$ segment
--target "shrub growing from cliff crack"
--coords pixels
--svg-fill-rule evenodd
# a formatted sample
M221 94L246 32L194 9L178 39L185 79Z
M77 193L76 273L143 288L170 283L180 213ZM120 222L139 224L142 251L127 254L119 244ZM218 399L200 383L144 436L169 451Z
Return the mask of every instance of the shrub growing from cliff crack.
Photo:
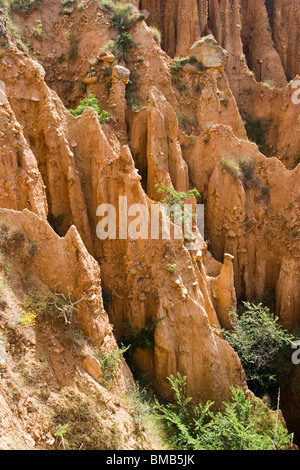
M145 326L139 330L135 331L129 321L123 325L127 330L129 334L123 341L124 346L129 350L129 354L132 355L138 348L145 349L153 349L155 344L154 339L155 329L162 324L163 318L153 321L150 317L147 318Z
M174 73L180 72L186 64L190 64L195 66L196 67L198 71L204 71L205 69L202 62L197 61L197 59L188 57L185 58L175 57L172 62L171 65L171 71Z
M11 8L15 10L19 10L28 13L33 5L37 0L12 0L10 3ZM40 1L42 0L39 0Z
M177 191L174 187L169 187L163 183L159 183L155 185L156 192L163 195L162 201L164 209L167 214L173 222L179 221L181 224L185 221L192 221L196 216L189 208L185 206L185 201L192 198L196 198L201 196L197 189L195 188L186 192ZM169 209L177 206L178 210L173 213Z
M279 322L278 317L272 315L269 309L261 304L255 305L248 302L244 302L244 312L239 316L233 312L235 323L234 330L230 331L224 330L224 337L235 350L238 354L244 369L249 387L258 395L262 395L266 393L277 393L278 388L283 385L288 377L288 372L291 371L292 365L290 358L290 349L295 337L284 329Z
M251 180L253 177L255 165L255 161L249 157L242 157L238 158L230 157L225 157L220 160L220 163L224 170L230 173L235 179L246 180Z
M228 172L236 179L241 179L242 173L239 164L237 160L233 158L222 158L220 161L220 163L224 170Z
M177 450L266 450L289 449L292 437L279 421L276 413L272 412L263 401L255 397L248 399L242 389L232 387L232 402L224 404L224 412L212 413L213 402L209 401L204 404L192 405L191 398L187 394L187 378L178 373L176 377L172 376L168 377L175 395L175 403L163 404L156 401L156 408L158 415L164 422L168 430L172 447Z
M151 24L150 29L151 33L156 42L161 43L162 36L160 31L156 26L152 25Z
M105 386L111 381L116 373L121 369L122 365L122 358L124 353L129 349L130 345L124 346L112 351L106 352L100 351L98 354L98 358L101 366L102 376L102 384Z
M126 30L135 24L138 21L146 18L144 11L137 15L135 12L132 4L119 1L107 0L98 1L100 8L107 12L111 17L111 26L121 32Z
M103 46L103 50L105 51L109 50L115 57L118 60L126 60L127 53L134 48L135 45L132 39L132 38L131 34L125 31L121 31L118 35L115 40L110 40Z
M109 121L109 113L106 111L101 111L99 105L99 101L94 95L90 94L90 95L82 100L76 109L68 109L69 113L76 117L82 114L87 107L90 107L94 109L97 113L99 117L99 121L101 125Z

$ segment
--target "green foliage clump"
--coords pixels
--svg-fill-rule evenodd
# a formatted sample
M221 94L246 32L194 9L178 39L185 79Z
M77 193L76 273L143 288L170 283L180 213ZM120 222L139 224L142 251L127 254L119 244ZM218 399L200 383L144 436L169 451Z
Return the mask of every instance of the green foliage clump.
M28 13L31 9L32 5L37 1L35 0L12 0L10 3L11 8L15 10L19 10Z
M26 40L22 39L20 30L18 26L14 23L10 14L10 9L12 6L12 0L0 0L0 13L3 14L3 18L5 22L6 28L14 44L21 50L26 53L30 55L32 51L32 47Z
M176 269L176 264L174 263L167 263L165 266L166 271L171 272L169 273L174 273Z
M177 191L172 187L168 187L163 183L155 184L155 188L158 193L163 195L162 203L165 211L170 218L173 222L179 225L184 222L191 222L196 216L191 209L185 206L185 202L187 199L199 197L201 196L197 189L195 188L187 192L183 192ZM175 208L175 210L172 209Z
M76 109L68 109L69 113L76 117L82 114L87 107L90 107L94 109L97 113L99 117L99 121L101 125L109 121L109 113L106 111L101 111L99 105L99 101L94 95L90 94L90 95L82 100Z
M225 170L231 174L235 179L241 179L242 175L242 173L238 162L236 159L228 157L229 158L222 158L220 161L220 163L224 170Z
M248 399L242 389L232 387L232 402L224 404L224 412L212 413L213 402L209 401L205 404L191 405L191 398L187 396L187 378L178 373L176 377L170 375L169 379L176 398L175 403L161 404L156 400L156 407L157 413L164 422L167 428L171 445L175 450L284 450L290 447L292 437L278 419L278 415L271 411L262 400L255 398Z
M33 34L38 38L40 38L43 34L43 27L41 23L39 23L33 31Z
M63 306L63 303L61 299L54 299L46 292L40 287L36 287L27 295L22 299L21 305L25 312L25 314L21 316L20 321L23 324L34 324L36 320L41 319L45 319L49 320L54 319L58 319L60 315L60 310Z
M104 47L104 49L109 49L115 56L117 60L125 60L128 52L135 46L131 35L127 30L139 21L145 18L143 15L138 15L135 13L132 5L124 2L111 0L99 0L98 2L101 9L108 13L111 18L111 27L117 30L118 34L115 40L110 40Z
M122 347L118 349L107 352L99 351L98 358L101 366L102 378L102 383L104 386L107 385L114 376L120 369L122 366L122 361L121 359L126 352L130 346Z
M150 28L151 33L156 42L161 43L162 37L161 31L155 26L153 25L151 25Z
M69 59L74 59L77 57L78 53L78 46L79 42L77 37L76 36L74 29L73 28L69 35L69 46L68 55ZM63 14L67 14L69 13L65 13Z
M105 50L109 50L114 55L117 60L123 60L125 61L127 54L134 46L134 45L131 34L125 31L121 31L117 36L115 40L110 40L104 45L103 49Z
M249 157L242 157L238 159L239 166L244 178L248 180L251 180L253 177L255 166L255 160Z
M272 119L258 119L248 114L243 113L243 118L245 127L247 134L249 140L256 143L260 151L264 154L267 150L266 139L266 135L272 123Z
M156 190L159 194L163 194L164 198L162 202L169 205L179 204L183 209L185 201L190 198L200 197L200 194L196 188L193 189L188 191L189 192L184 192L176 191L173 187L169 187L163 183L159 183L155 185Z
M162 324L163 318L154 321L150 318L148 318L144 327L138 331L134 331L129 321L123 325L127 330L129 332L129 336L123 341L124 345L128 348L131 347L129 351L131 356L138 348L145 349L150 349L150 350L154 348L154 335L156 327Z
M172 73L177 73L181 71L186 64L190 64L196 66L198 71L202 71L206 70L202 63L198 61L194 58L187 57L185 58L175 57L172 62L171 65L171 69Z
M97 3L99 3L100 8L109 13L111 17L111 23L112 27L120 31L124 31L136 23L140 18L134 13L133 6L130 4L119 1L109 0L101 0Z
M234 330L230 331L224 330L224 337L238 354L244 369L249 387L257 394L260 395L277 391L279 387L283 385L288 376L288 372L291 371L292 365L290 358L290 350L292 342L295 341L295 337L284 329L279 322L278 317L272 315L268 307L264 307L261 303L257 305L252 304L248 302L243 302L245 310L239 317L233 312L235 321L234 326Z
M23 12L25 13L29 13L33 5L39 1L44 1L42 0L0 0L0 7L4 8L5 9L10 9Z
M246 180L250 180L253 178L255 166L255 162L252 158L248 157L241 157L237 159L233 157L225 157L220 160L220 163L224 170L230 173L235 179Z

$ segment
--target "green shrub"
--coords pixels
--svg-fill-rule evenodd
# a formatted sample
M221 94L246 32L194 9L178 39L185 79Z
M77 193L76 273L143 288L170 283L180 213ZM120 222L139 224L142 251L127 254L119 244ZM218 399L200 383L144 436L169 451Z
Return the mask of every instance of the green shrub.
M153 37L156 41L157 42L160 44L162 39L162 36L160 31L156 26L152 25L151 24L150 29L151 33Z
M87 107L90 107L94 109L97 113L99 117L99 121L101 125L109 121L109 113L106 111L101 111L99 105L99 101L94 95L90 94L90 95L82 100L76 109L68 109L69 113L76 117L82 114Z
M256 143L260 151L264 153L266 146L266 135L272 123L272 119L258 119L249 114L242 113L242 115L244 122L245 127L247 134L249 140Z
M12 0L10 3L11 8L15 10L19 10L27 13L29 12L32 6L35 2L37 0Z
M243 175L246 179L251 180L253 177L255 166L255 161L253 158L247 157L242 157L238 159L239 166L241 170Z
M126 101L128 106L131 110L135 112L139 112L142 108L141 104L140 103L137 98L133 95L129 93L126 93Z
M135 45L133 41L132 42L132 37L128 32L124 31L119 34L118 35L115 40L110 40L103 46L103 50L107 50L111 51L117 60L123 60L125 61L127 54Z
M109 49L115 56L117 60L126 60L126 54L135 46L131 35L128 31L129 28L144 18L144 14L136 15L132 5L124 2L111 0L98 0L100 8L109 14L111 18L111 26L118 31L118 37L114 40L110 40L104 47L104 49Z
M172 187L168 187L163 183L155 184L155 188L158 193L163 195L162 203L164 210L172 222L178 225L180 225L186 222L191 222L197 216L190 208L185 206L185 202L187 199L199 197L201 196L197 189L195 188L186 192L181 192L177 191ZM175 206L175 209L173 210L172 206Z
M21 305L25 312L26 313L20 317L20 322L24 324L27 320L34 325L35 320L44 319L50 320L53 319L60 319L60 310L63 306L63 300L52 297L40 287L37 286L27 295L22 299Z
M156 407L157 413L166 425L172 447L177 450L264 450L289 449L292 437L283 426L275 413L270 411L266 404L258 398L247 399L242 389L232 387L232 402L224 404L225 411L214 413L210 410L214 403L210 401L204 404L192 405L191 398L187 396L186 387L187 378L181 376L179 372L176 377L172 376L169 379L176 398L175 403L163 404L156 401Z
M111 17L111 23L112 27L120 31L124 31L130 27L137 22L140 18L134 14L133 6L130 4L124 3L120 1L105 0L98 1L100 8L107 12Z
M177 267L176 263L167 263L165 266L166 271L171 272L169 273L174 273L176 269L176 265Z
M163 318L154 321L149 317L146 322L145 326L141 329L137 331L134 331L129 321L123 325L127 330L129 332L129 336L123 341L125 347L129 350L129 354L131 355L139 348L144 349L148 349L152 350L154 347L154 336L156 327L162 324Z
M33 30L33 34L37 37L40 38L43 34L43 28L42 24L38 24L36 28Z
M119 349L113 350L109 352L104 352L100 351L98 355L98 359L100 363L101 367L102 375L102 384L106 386L122 366L122 362L121 359L123 355L128 350L130 346L125 347L120 347Z
M173 187L169 187L167 186L163 183L159 183L155 185L155 187L156 191L160 194L164 194L164 198L162 202L165 204L171 205L178 204L183 208L184 207L184 203L187 199L196 197L200 197L200 194L196 188L192 189L187 192L182 192L176 191Z
M261 191L262 195L264 196L268 196L270 193L269 187L267 186L262 186Z
M279 322L278 317L272 315L269 309L261 304L255 305L248 302L244 302L244 312L239 316L233 312L235 322L233 331L224 330L224 337L238 354L244 369L249 387L257 394L262 395L266 393L277 393L278 388L283 385L288 377L288 372L291 371L292 365L290 358L290 349L295 337L284 329Z
M237 159L233 157L225 157L220 160L220 163L224 170L230 173L235 179L246 180L251 180L253 177L255 166L255 162L252 158L248 157L241 157Z
M172 62L171 65L171 71L174 73L180 72L186 64L190 64L196 66L197 70L202 71L206 70L205 69L205 68L202 63L203 62L199 62L194 58L187 57L185 58L175 57Z
M229 158L222 158L220 161L220 163L224 170L228 172L236 179L241 179L242 175L242 173L238 162L236 159L228 157Z
M78 46L79 42L76 36L74 29L73 28L69 35L69 46L68 55L69 59L74 59L77 57L78 53ZM64 8L64 14L70 14L72 13L72 10L70 10L71 13L69 13L65 12L65 10L68 10L68 8Z

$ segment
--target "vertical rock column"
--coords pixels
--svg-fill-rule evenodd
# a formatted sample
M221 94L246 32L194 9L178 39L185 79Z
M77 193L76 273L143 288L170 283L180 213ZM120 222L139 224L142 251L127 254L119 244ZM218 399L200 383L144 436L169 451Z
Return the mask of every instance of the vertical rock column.
M125 67L118 65L113 68L112 75L112 85L109 99L111 112L118 125L119 139L123 137L126 142L127 136L127 129L125 117L126 101L125 95L126 91L126 84L128 83L130 76L130 71Z

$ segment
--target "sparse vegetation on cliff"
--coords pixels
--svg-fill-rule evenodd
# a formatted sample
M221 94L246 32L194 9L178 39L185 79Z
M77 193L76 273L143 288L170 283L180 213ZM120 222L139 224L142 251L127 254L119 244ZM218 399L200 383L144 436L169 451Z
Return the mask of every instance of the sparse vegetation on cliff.
M224 337L237 352L243 365L249 387L258 395L262 396L266 393L277 394L278 389L288 383L289 375L292 369L292 364L290 358L291 345L296 339L294 335L287 332L279 322L278 317L272 315L269 309L261 304L255 305L248 302L244 302L243 312L238 317L233 311L234 325L234 330L230 331L224 329Z
M92 94L82 100L76 109L71 110L73 109L67 110L75 117L77 117L81 115L87 107L90 107L94 109L97 113L99 117L99 121L101 125L109 121L109 113L106 111L101 111L99 105L99 100Z
M206 70L202 63L197 60L198 59L187 57L185 58L175 57L172 62L171 65L171 71L174 73L181 72L183 68L186 64L190 64L195 66L198 71L202 71Z
M220 163L224 170L229 172L235 179L246 180L251 180L253 177L255 166L255 162L252 158L242 157L238 158L232 157L221 158Z
M32 6L36 3L44 0L1 0L0 4L3 6L7 8L11 8L14 10L18 10L27 13L31 10Z
M157 413L166 425L169 432L169 437L172 447L178 450L282 450L291 448L292 437L278 419L276 413L271 411L264 402L256 398L247 398L244 391L240 388L232 388L232 402L224 403L225 411L216 413L211 410L213 403L209 401L204 404L193 405L191 402L192 398L187 395L187 378L178 373L176 377L170 376L169 380L175 395L175 403L167 404L156 403Z
M154 339L155 329L162 324L163 318L154 321L149 317L146 322L144 327L139 330L134 329L128 320L124 325L129 334L122 342L125 347L125 351L129 350L128 351L130 356L139 348L144 349L148 349L152 350L154 347Z
M153 25L151 25L150 28L151 33L155 40L160 44L162 39L161 31L155 26Z

